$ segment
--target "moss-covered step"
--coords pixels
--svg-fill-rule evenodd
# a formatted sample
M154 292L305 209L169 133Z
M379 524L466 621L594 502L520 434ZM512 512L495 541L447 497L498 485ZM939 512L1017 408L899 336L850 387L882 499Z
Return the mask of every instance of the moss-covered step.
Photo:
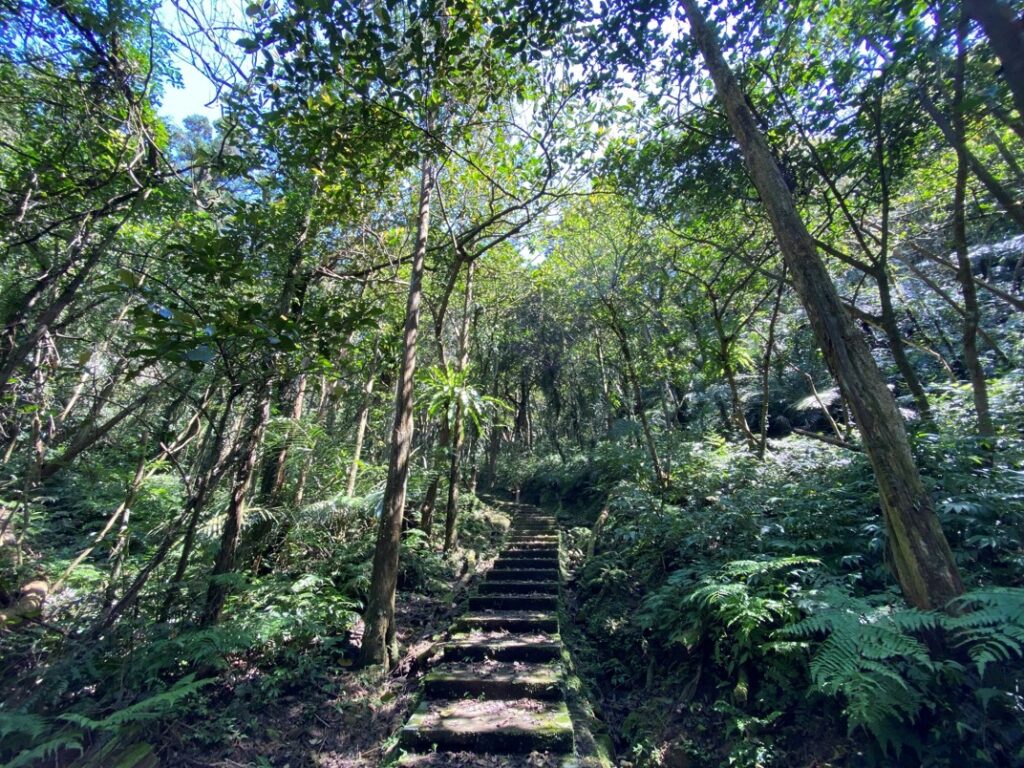
M500 559L505 560L525 560L536 559L557 562L558 558L558 553L557 549L547 550L537 550L531 549L525 550L521 550L517 548L509 548L500 554Z
M513 610L502 611L478 611L465 614L456 621L455 627L456 631L464 631L476 629L489 630L506 630L512 632L558 632L558 623L557 614L547 611Z
M399 740L400 746L410 750L433 751L469 750L475 752L521 754L537 751L566 754L573 750L573 733L571 719L564 701L549 702L532 699L506 700L486 700L465 699L456 701L423 701L402 729Z
M540 544L557 547L559 543L557 535L534 535L515 535L510 538L508 546L518 546L522 544Z
M559 552L559 546L557 541L549 541L528 539L510 542L506 551L525 551L530 550L547 552L545 551Z
M557 567L557 558L541 557L508 557L501 555L495 562L494 569L498 570L507 569L508 567L521 568L544 568L553 569Z
M553 633L530 633L486 632L478 630L455 634L450 641L443 646L441 660L445 662L462 661L477 661L491 659L496 661L545 662L557 660L561 657L561 647L559 636Z
M538 581L545 581L558 580L560 574L556 568L535 568L506 563L502 566L497 564L485 574L485 580L491 581L496 580Z
M525 755L505 755L495 754L481 755L464 751L456 752L434 752L423 754L405 754L400 757L396 765L400 768L522 768L526 766L533 768L583 768L577 758L570 756L536 752Z
M512 699L529 698L548 701L563 699L561 665L557 663L498 662L494 659L475 662L443 663L431 671L423 678L423 691L429 699L451 699L469 697L488 699Z
M477 593L484 594L547 594L554 595L558 593L559 586L557 580L545 581L492 580L480 583Z
M546 609L555 610L558 606L558 596L542 594L483 594L471 596L469 600L469 609L474 610L497 610L510 609L514 610L527 609L533 610L540 609Z

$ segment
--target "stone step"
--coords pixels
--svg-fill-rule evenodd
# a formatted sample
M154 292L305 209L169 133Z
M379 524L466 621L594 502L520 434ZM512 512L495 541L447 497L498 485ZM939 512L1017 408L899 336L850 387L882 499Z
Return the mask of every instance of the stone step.
M493 633L471 632L458 634L443 646L441 659L446 662L459 661L478 661L490 659L506 662L544 662L558 660L561 655L561 645L556 634L544 633Z
M505 551L530 551L553 552L557 553L559 550L558 543L554 541L544 541L523 540L511 542Z
M557 581L546 582L542 581L516 581L512 580L502 581L495 580L481 582L478 588L478 594L557 594L559 586Z
M446 751L466 749L476 752L521 754L536 751L547 751L564 754L572 751L573 734L570 716L564 702L543 702L534 700L484 701L467 699L456 701L424 701L401 730L399 744L406 749L429 751Z
M557 536L549 536L524 535L520 536L513 536L508 539L509 545L524 544L541 544L559 546L559 541Z
M549 753L534 752L527 755L489 754L477 754L466 751L453 752L405 753L397 762L398 768L524 768L524 766L543 766L547 768L584 768L574 755L553 755Z
M499 556L502 559L546 559L554 561L558 561L558 552L557 548L547 549L520 549L517 547L512 547L503 551Z
M557 569L557 558L543 557L514 557L508 558L503 553L495 562L493 568L497 570L504 570L510 567L517 568L536 568Z
M451 699L470 697L494 700L527 698L550 701L563 699L561 667L558 663L535 663L488 661L445 663L430 671L423 679L423 688L427 697L433 699Z
M488 581L498 580L519 581L559 581L559 571L555 568L536 568L521 566L509 563L497 564L485 574L484 579Z
M557 608L558 600L557 595L534 594L483 594L469 597L469 609L474 610L516 610L553 609Z
M477 629L490 631L499 630L504 630L512 632L540 632L553 633L558 631L558 623L557 616L549 611L513 610L493 611L469 612L460 617L455 624L456 631L467 631Z

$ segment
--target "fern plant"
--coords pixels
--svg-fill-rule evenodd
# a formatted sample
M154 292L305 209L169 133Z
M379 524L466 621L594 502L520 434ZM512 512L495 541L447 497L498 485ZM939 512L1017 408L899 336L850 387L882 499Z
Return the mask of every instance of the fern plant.
M17 768L34 765L39 761L69 752L82 752L87 741L101 735L114 739L127 728L164 717L214 680L210 678L196 680L194 674L182 678L166 689L109 713L98 719L73 710L51 718L23 712L0 712L0 756L9 755L11 760L3 764L8 768Z
M800 647L799 643L772 640L771 634L774 629L799 618L796 596L809 571L820 564L816 559L798 555L764 560L737 560L696 579L694 569L683 569L672 574L664 586L645 600L637 617L642 625L666 637L669 643L681 644L692 652L702 646L710 649L712 660L731 684L733 699L742 703L750 697L750 672L753 667L773 667L770 657L789 654ZM785 678L788 673L775 658L775 678Z
M980 730L961 713L942 713L940 703L975 698L983 718L995 699L1002 699L1009 709L1017 709L1012 688L999 689L997 678L987 674L992 664L1016 661L1024 655L1024 589L986 589L969 593L955 601L953 614L893 607L892 601L867 600L833 587L823 589L799 604L808 615L799 622L775 631L776 637L788 640L819 640L810 663L811 683L821 692L842 698L850 731L862 728L874 737L883 753L899 753L907 746L920 755L927 747L911 727L925 719L955 718L948 729L931 727L932 738L945 732L957 734L961 750L972 741L967 732ZM942 652L944 648L958 650L963 656ZM1020 740L1006 730L1000 736ZM1014 746L1007 744L1004 751L1013 751ZM990 754L1000 752L989 745ZM992 722L982 725L992 731Z

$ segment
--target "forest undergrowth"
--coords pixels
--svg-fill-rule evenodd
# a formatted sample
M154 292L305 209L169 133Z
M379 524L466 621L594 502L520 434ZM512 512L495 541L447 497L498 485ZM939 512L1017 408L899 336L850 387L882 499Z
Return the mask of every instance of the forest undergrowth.
M62 628L93 625L103 608L104 573L86 564L74 569L42 619L4 636L2 695L11 710L0 716L0 764L10 768L54 763L96 768L117 765L229 766L233 765L368 768L381 764L414 701L421 658L460 610L474 577L495 554L510 521L505 515L475 499L467 500L460 550L450 557L427 545L419 529L410 529L404 537L397 609L401 661L391 670L355 667L362 629L359 609L366 599L380 490L359 498L341 496L310 505L296 514L272 572L236 574L228 607L231 621L201 629L188 619L205 593L205 578L191 572L183 585L182 606L155 625L162 606L145 601L113 631L82 637ZM61 498L82 498L88 509L64 509L63 514L101 525L104 510L120 489L112 481L104 498L90 473L71 473ZM77 554L75 537L39 537L31 554L40 576L55 582ZM174 502L175 479L155 474L136 504L141 526ZM128 567L133 573L149 559L160 531L154 520L154 534L133 552ZM216 529L199 530L199 550L216 547ZM57 504L50 512L59 519L63 510Z
M863 455L797 436L771 441L766 461L714 434L684 434L660 446L673 468L672 490L664 495L651 487L649 462L643 447L629 436L599 444L591 455L529 457L503 465L503 477L527 496L560 510L575 568L570 590L572 614L582 637L574 650L614 736L623 765L675 768L710 766L886 766L1019 765L1024 758L1024 733L1018 713L1024 644L1024 441L1016 429L1024 415L1024 379L1009 375L992 388L1006 419L994 454L970 432L970 405L961 389L934 392L938 429L914 434L915 452L969 588L952 614L918 611L903 604L888 564L885 531L869 466Z

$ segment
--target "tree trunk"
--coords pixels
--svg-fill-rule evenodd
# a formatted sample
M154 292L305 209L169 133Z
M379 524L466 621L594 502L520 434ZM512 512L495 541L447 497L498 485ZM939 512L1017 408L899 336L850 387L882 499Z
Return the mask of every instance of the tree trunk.
M243 444L239 453L240 460L236 470L225 518L219 550L214 563L206 598L206 602L201 620L201 626L208 627L218 622L230 589L224 579L234 571L238 546L244 518L246 498L250 488L264 432L270 416L271 402L270 393L265 384L254 398L254 410L242 438Z
M956 63L953 112L953 124L956 135L957 163L953 213L953 243L958 265L957 278L960 283L964 303L963 322L963 350L964 362L970 376L977 421L978 434L985 439L994 438L994 426L990 415L985 373L978 355L977 342L980 313L967 244L965 205L968 165L964 151L966 130L962 111L966 58L962 26L957 29L958 54Z
M425 156L422 162L416 239L410 277L403 340L403 351L396 388L394 421L391 438L391 449L382 510L374 555L369 598L364 618L365 628L359 659L360 665L383 664L390 666L397 658L394 618L401 534L413 433L413 405L417 344L422 294L422 282L430 218L430 198L434 180L434 168L431 160Z
M964 591L955 561L918 472L902 420L894 400L862 336L848 316L767 143L758 128L744 94L722 54L716 34L694 0L680 0L743 155L752 180L760 196L816 338L833 373L848 398L879 485L881 505L887 524L896 577L908 602L921 609L939 608Z
M363 387L361 400L357 418L357 426L353 451L352 461L350 466L346 490L346 495L350 497L354 495L364 441L373 402L373 393L380 361L379 342L378 336L366 381Z
M757 453L759 460L764 460L766 451L769 414L770 382L771 362L777 324L780 312L785 285L784 275L779 281L775 300L770 318L763 361L761 371L761 392L762 400L761 404Z
M452 430L448 493L446 506L444 551L449 552L454 548L457 538L457 523L461 456L464 438L464 412L461 400L457 403ZM458 373L464 372L469 362L469 338L473 283L475 262L470 261L467 267L465 290L463 301L463 308L459 336L459 356L457 362Z
M433 516L436 504L440 480L440 471L434 471L420 508L420 520L419 527L425 533L428 540L429 541L432 534ZM447 446L447 426L442 426L442 438L439 450Z
M927 395L916 373L907 356L903 338L899 328L892 300L889 277L883 261L874 275L879 293L881 315L880 316L882 328L889 342L891 353L902 378L910 390L921 418L924 422L929 423L933 420Z
M613 429L614 413L603 353L602 344L598 335L596 341L597 358L598 360L602 393L605 407L605 419L606 437L611 435Z
M1011 91L1015 105L1021 118L1024 119L1024 34L1016 13L1013 7L998 0L963 0L963 10L965 14L979 22L1002 66L1002 74Z
M647 449L651 460L654 477L659 488L666 488L668 479L662 468L655 441L645 409L642 390L632 353L625 331L619 324L615 311L610 303L606 303L613 323L613 330L618 339L630 385L633 391L634 399L634 409L640 421Z

